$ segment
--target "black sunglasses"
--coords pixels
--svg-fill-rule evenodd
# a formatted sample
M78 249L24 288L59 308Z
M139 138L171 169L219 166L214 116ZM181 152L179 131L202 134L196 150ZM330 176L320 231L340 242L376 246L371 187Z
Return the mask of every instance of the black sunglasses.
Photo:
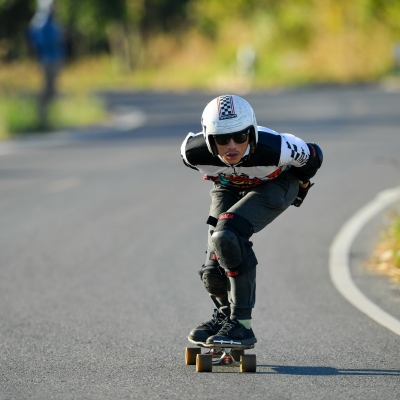
M233 139L235 143L240 144L245 143L248 138L248 130L244 131L231 134L223 135L213 135L214 138L217 144L221 145L225 145L229 143L231 139Z

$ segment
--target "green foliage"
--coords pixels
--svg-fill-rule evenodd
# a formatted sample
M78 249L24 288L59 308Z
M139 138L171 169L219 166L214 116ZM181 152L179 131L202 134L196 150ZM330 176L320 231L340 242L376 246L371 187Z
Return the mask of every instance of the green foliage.
M248 27L251 31L254 26L254 22L264 18L275 32L276 38L280 44L288 43L294 45L303 45L308 43L313 36L322 32L340 33L346 30L368 31L373 32L376 24L389 24L388 28L392 30L394 37L400 33L400 27L398 23L400 16L400 2L391 0L354 0L350 2L346 0L294 0L234 0L192 0L190 4L191 10L194 15L193 19L200 29L205 29L206 34L212 25L214 33L218 29L225 30L225 21L246 21ZM236 35L237 31L231 30L232 37ZM256 33L252 36L255 40Z
M84 95L71 95L58 98L51 104L49 112L49 127L41 127L38 112L37 98L31 97L0 99L0 121L3 123L0 126L0 140L7 138L16 134L27 134L47 130L86 125L92 123L97 123L105 117L105 113L102 105L99 101L92 97Z
M27 49L25 36L27 27L34 12L35 4L35 0L0 0L0 58L6 58L11 59L27 53Z
M153 32L158 32L160 31L165 32L178 31L187 25L187 7L191 0L143 0L143 11L141 24L142 33L147 36Z
M126 4L125 0L102 1L92 0L71 0L67 2L58 2L58 12L60 17L68 27L77 31L83 35L87 35L93 39L104 36L104 33L108 23L115 20L124 20L126 13Z
M400 39L400 2L393 0L295 0L117 0L55 0L59 18L71 34L76 48L81 46L85 52L95 53L108 48L107 28L116 21L123 24L128 31L134 31L144 37L160 31L169 32L195 27L208 37L217 40L229 26L232 39L244 33L234 30L235 22L239 22L241 27L246 26L253 41L263 42L263 29L256 28L262 19L268 26L268 31L274 33L274 41L284 46L305 47L316 35L329 32L335 34L351 30L362 31L372 35L377 26L385 26L391 33L394 39ZM0 0L0 36L16 46L16 52L21 52L22 45L21 38L26 27L35 10L35 0ZM267 35L266 42L271 38Z
M86 125L92 123L99 123L105 116L105 112L103 106L99 100L91 96L83 95L75 95L65 96L58 99L50 106L50 126L54 128L62 128L80 126Z
M18 98L2 99L0 102L0 118L3 124L0 128L0 137L4 138L13 133L21 133L29 131L35 131L39 129L39 121L35 99L26 97L27 98Z
M252 47L258 53L252 81L256 84L289 84L298 82L373 80L387 73L393 66L392 45L400 40L400 1L394 0L166 0L55 0L58 19L63 23L69 38L69 53L76 60L87 56L109 54L119 73L127 74L140 69L153 70L162 67L172 71L178 62L181 68L189 58L191 68L199 68L202 76L205 70L201 63L210 65L210 73L214 72L216 65L221 66L216 75L234 75L236 58L239 49L244 46ZM5 59L22 58L27 53L24 38L24 31L35 10L35 0L0 0L0 62ZM213 76L208 81L220 80L220 76ZM186 74L196 75L193 70ZM197 58L196 63L192 63L193 57Z

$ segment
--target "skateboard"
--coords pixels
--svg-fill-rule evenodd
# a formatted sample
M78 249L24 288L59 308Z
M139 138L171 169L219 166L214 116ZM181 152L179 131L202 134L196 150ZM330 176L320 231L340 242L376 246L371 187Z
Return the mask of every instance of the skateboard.
M236 345L229 347L229 343L221 345L211 344L207 344L203 342L198 342L188 339L192 343L197 345L197 347L186 347L185 357L186 365L196 365L196 372L212 372L212 367L215 366L240 367L240 372L256 372L257 363L255 354L244 354L244 351L250 349L254 348L254 344L250 346L238 346ZM206 353L202 353L201 347L207 349Z

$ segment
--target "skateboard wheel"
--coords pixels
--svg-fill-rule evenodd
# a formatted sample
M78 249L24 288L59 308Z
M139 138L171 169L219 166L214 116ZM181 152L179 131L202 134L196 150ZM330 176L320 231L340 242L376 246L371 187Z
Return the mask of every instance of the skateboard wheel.
M196 359L196 371L199 372L212 372L212 355L208 354L197 354Z
M256 355L254 354L244 354L246 355L242 355L240 359L241 361L240 371L243 372L256 372L257 363L256 360Z
M197 354L201 354L201 348L197 347L193 348L189 347L186 347L185 355L185 359L186 365L196 365L196 358Z
M235 361L239 361L241 356L245 354L243 349L238 349L240 350L233 350L231 351L231 355L234 359Z

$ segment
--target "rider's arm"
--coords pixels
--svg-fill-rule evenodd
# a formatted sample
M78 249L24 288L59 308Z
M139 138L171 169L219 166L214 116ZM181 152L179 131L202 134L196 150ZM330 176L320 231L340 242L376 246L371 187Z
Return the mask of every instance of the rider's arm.
M321 167L323 160L323 155L322 151L319 146L314 143L307 143L310 153L307 163L302 167L296 169L296 171L300 181L299 184L299 190L298 194L296 198L292 204L297 207L301 205L307 195L309 189L314 185L308 180L316 174L317 170Z
M321 167L323 160L323 155L322 151L318 145L314 143L307 143L309 151L309 156L307 161L304 165L300 167L295 169L295 172L301 182L300 183L306 184L317 172L317 170Z

